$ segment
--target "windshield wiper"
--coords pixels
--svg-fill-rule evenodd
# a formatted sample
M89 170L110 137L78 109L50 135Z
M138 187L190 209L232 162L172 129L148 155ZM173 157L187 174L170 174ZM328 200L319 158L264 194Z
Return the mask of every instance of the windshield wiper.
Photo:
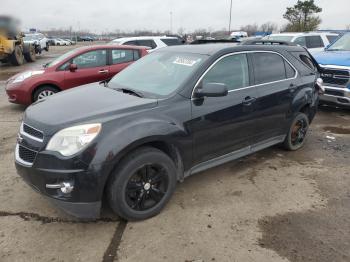
M138 91L128 88L115 88L115 90L120 91L124 93L130 94L138 97L143 98L144 96L144 94Z

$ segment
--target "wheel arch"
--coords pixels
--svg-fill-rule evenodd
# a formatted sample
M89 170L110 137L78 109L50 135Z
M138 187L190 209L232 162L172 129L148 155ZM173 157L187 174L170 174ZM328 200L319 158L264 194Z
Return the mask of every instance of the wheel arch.
M44 86L49 86L54 88L57 89L58 93L59 92L63 90L57 85L52 83L42 83L34 87L32 91L31 92L31 102L34 102L34 95L36 91L40 88Z
M176 168L177 174L177 181L183 181L184 177L184 169L183 156L178 146L177 146L170 142L163 139L157 138L147 138L137 141L136 141L125 148L117 155L113 161L113 165L109 171L104 183L103 188L101 199L105 196L109 184L113 176L113 174L117 169L120 162L128 155L132 152L140 148L145 147L152 147L157 149L161 151L171 158L174 162Z

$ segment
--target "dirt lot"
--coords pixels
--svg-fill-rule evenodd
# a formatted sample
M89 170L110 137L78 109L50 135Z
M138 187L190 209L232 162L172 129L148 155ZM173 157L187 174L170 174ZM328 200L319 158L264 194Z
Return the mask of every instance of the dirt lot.
M77 221L63 213L26 185L15 172L13 151L21 118L24 111L23 107L8 103L4 88L4 80L19 70L41 65L71 47L53 47L49 53L43 55L34 65L30 64L20 67L0 66L0 261L182 261L266 261L270 262L279 261L350 261L350 111L322 108L311 126L311 131L306 146L298 152L285 152L277 146L242 159L196 175L179 184L174 196L163 212L157 217L139 223L125 223L104 209L101 220L87 223Z

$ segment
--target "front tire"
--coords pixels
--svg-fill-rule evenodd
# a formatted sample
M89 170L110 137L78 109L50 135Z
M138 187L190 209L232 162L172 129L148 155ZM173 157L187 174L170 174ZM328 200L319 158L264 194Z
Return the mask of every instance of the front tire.
M283 144L285 149L289 150L290 151L294 151L300 149L305 143L306 138L309 127L309 120L306 114L299 112L295 117L290 127L284 142Z
M9 56L9 60L12 65L17 66L22 65L24 62L24 58L22 50L20 46L16 45L14 50L12 54Z
M118 166L115 173L113 174L107 189L109 204L113 211L121 217L127 220L143 220L157 215L167 203L175 190L177 180L176 177L176 168L173 161L164 153L156 148L148 147L144 147L134 151L125 157Z
M33 95L33 102L44 99L52 95L53 95L59 91L55 88L51 86L42 86L35 91Z
M36 60L36 52L34 47L30 47L27 53L24 53L24 57L27 62L35 62Z

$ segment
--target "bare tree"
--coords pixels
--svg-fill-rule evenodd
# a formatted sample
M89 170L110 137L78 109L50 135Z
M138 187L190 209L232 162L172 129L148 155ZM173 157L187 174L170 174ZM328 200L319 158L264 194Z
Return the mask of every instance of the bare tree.
M259 32L259 27L256 23L254 24L246 25L241 27L240 30L248 33L249 36L254 35L258 30Z
M279 26L275 23L271 22L267 22L261 25L259 30L263 32L272 32L277 31L278 27Z

